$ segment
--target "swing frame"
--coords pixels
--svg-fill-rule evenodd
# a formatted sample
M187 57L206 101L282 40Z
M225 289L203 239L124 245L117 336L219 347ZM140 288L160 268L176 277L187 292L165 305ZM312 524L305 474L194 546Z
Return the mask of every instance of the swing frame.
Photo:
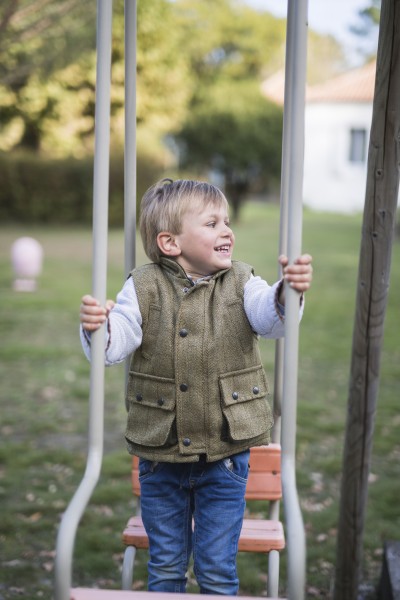
M283 500L285 509L288 570L287 584L288 596L291 600L304 600L306 547L303 521L297 492L295 461L296 436L299 328L298 317L298 294L289 287L286 292L285 321L285 341L279 339L276 344L274 402L275 424L271 441L281 443ZM290 263L301 254L305 87L306 75L308 0L288 0L282 164L280 239L279 253L287 255ZM112 23L112 0L97 0L97 47L93 213L93 254L92 293L103 305L106 300L110 121L110 90ZM100 477L103 455L104 425L104 331L102 327L92 335L92 354L90 378L88 449L86 469L81 482L63 516L57 536L55 565L55 600L69 600L76 597L84 598L79 590L71 591L73 546L80 520ZM136 228L136 18L137 0L125 0L125 195L124 199L125 273L129 273L135 264ZM102 598L107 592L99 590L88 590L85 598ZM144 600L144 592L116 592L111 593L136 595L136 600Z

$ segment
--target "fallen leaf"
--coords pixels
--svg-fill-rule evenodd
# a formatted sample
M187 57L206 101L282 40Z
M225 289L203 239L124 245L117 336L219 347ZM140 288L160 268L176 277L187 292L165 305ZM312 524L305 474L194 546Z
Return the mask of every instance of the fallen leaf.
M42 514L43 513L37 512L35 513L34 513L28 517L27 518L26 520L30 522L34 523L38 521L42 518Z

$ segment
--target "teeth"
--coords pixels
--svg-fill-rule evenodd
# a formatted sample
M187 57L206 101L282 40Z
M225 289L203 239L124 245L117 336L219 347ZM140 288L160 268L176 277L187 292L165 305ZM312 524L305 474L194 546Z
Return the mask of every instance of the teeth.
M215 249L219 252L228 252L229 250L229 246L222 246Z

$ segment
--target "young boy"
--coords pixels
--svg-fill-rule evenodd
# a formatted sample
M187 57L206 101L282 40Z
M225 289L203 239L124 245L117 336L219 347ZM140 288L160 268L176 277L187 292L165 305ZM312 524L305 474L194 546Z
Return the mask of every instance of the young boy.
M257 337L276 338L283 335L285 293L283 279L272 286L253 274L250 266L232 260L234 236L229 224L227 199L219 189L207 183L187 180L174 181L167 179L152 186L144 195L141 207L140 229L145 250L152 263L133 270L114 303L108 300L104 308L90 295L83 296L80 315L82 343L86 354L90 359L90 334L106 321L106 365L118 363L132 353L127 393L129 408L126 437L129 452L140 457L141 507L143 521L149 538L148 587L150 591L185 592L188 560L193 552L194 570L201 593L235 595L239 589L236 568L237 546L243 519L250 447L268 443L272 417L267 398L268 388L259 353ZM290 267L285 256L280 257L285 281L298 291L302 313L302 295L310 286L312 277L311 256L303 255Z

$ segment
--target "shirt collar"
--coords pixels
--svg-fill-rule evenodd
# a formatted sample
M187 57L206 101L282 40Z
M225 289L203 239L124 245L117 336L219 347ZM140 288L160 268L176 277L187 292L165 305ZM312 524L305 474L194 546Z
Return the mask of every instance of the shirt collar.
M168 271L176 277L189 281L191 286L197 285L202 282L210 281L212 279L216 279L229 270L230 269L225 269L218 271L214 274L202 277L195 280L188 274L184 270L179 263L172 259L161 256L160 259L160 266L164 269Z

